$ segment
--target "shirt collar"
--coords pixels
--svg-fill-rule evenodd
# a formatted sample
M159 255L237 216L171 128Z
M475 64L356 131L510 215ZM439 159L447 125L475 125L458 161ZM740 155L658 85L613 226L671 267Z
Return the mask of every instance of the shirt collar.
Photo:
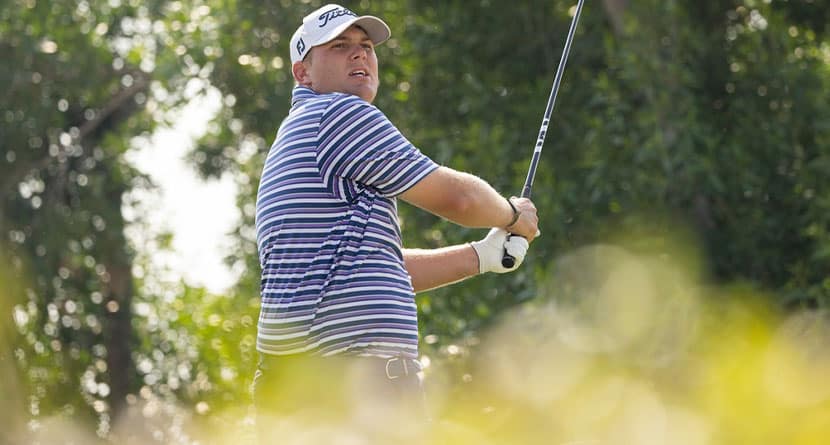
M293 88L292 94L292 99L291 103L292 107L297 105L302 102L317 95L313 90L304 86L298 85Z

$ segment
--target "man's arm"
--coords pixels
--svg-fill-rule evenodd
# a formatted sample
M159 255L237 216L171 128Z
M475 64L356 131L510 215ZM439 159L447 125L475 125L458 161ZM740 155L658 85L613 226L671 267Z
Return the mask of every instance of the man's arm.
M410 275L415 293L455 283L473 275L489 272L503 273L515 270L524 260L529 245L526 239L515 236L511 237L504 229L491 229L484 239L467 244L427 250L421 249L404 249L403 253L406 268ZM500 262L506 249L517 260L511 268L505 268Z
M416 206L463 226L487 228L493 227L505 229L522 237L514 237L508 242L508 232L494 229L482 240L471 244L459 245L436 249L403 249L405 266L411 277L414 290L418 292L454 283L478 274L491 271L502 273L513 270L521 264L529 244L538 234L538 220L535 207L529 199L515 198L509 202L485 181L475 176L440 166L399 197ZM517 260L514 267L507 269L500 264L505 247ZM514 212L511 202L518 212Z
M411 277L413 288L416 293L458 282L464 279L479 274L479 268L478 258L474 249L468 244L464 244L435 249L404 249L403 253L406 268Z
M536 236L538 220L535 207L529 199L515 197L512 201L519 212L519 218L512 224L514 213L509 202L483 179L445 167L439 167L421 180L414 186L400 195L400 199L463 226L483 228L497 227L506 229L531 241Z

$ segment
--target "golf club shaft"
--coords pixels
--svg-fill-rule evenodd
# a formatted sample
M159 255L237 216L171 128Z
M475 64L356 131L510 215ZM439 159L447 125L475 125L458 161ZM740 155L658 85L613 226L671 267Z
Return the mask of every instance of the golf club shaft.
M532 187L546 135L552 113L571 46L584 1L585 0L579 0L570 27L566 40L565 45L555 77L542 122L521 196L527 198L531 197ZM502 261L502 265L507 268L512 267L515 263L515 259L505 251Z

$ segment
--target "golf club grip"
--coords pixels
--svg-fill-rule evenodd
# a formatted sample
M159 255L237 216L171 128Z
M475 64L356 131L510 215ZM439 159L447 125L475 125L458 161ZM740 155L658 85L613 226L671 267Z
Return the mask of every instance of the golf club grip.
M515 266L515 258L507 252L507 250L505 247L502 258L501 263L503 267L509 269ZM509 237L520 236L512 233L507 236Z
M505 249L501 263L503 267L509 269L515 266L515 258L506 251L508 250ZM512 235L512 234L509 236L519 236L517 235Z
M509 269L515 266L515 258L507 252L507 250L505 247L502 258L501 263L503 267ZM523 189L521 196L523 198L530 198L531 194L531 187L527 182ZM509 236L518 236L520 235L511 234Z

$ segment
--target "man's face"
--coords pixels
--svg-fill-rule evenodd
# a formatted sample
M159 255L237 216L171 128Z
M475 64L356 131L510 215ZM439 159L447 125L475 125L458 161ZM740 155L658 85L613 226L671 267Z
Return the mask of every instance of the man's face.
M319 93L341 92L356 95L371 103L376 96L379 83L378 76L378 64L373 43L361 28L352 26L330 42L314 47L309 53L305 61L301 62L303 67L295 68L295 77L300 85L307 86Z

